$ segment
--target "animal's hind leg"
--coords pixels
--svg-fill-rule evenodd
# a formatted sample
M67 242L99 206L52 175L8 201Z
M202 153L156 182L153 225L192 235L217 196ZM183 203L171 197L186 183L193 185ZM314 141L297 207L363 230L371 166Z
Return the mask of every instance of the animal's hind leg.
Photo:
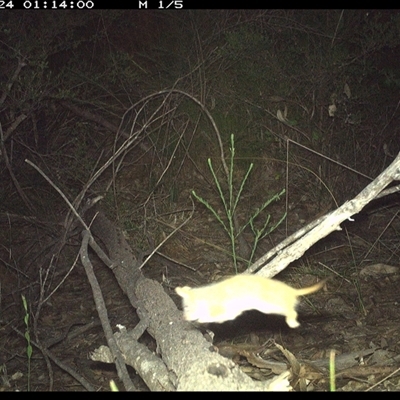
M291 313L286 314L286 321L289 327L294 328L295 328L301 325L300 324L297 320L297 317L298 315L296 311L289 312Z

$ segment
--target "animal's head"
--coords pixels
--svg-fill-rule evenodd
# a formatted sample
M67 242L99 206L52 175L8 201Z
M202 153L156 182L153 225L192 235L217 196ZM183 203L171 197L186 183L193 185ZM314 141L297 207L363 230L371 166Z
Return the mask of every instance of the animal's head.
M190 321L196 321L205 323L208 322L219 322L219 315L221 314L222 310L220 306L214 303L209 299L204 297L204 293L200 290L197 290L186 286L184 287L177 287L175 290L178 295L182 297L183 303L183 308L184 316L185 320Z

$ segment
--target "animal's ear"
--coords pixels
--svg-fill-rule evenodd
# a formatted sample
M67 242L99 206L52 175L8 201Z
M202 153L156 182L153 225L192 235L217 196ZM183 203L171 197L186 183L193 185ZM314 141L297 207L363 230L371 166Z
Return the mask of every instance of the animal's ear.
M191 288L187 286L183 287L176 287L175 290L177 294L183 298L187 298L190 294Z

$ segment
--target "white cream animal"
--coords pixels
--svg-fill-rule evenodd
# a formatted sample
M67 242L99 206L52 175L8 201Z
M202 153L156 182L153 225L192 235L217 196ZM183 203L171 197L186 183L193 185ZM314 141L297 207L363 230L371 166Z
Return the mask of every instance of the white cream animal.
M296 305L298 304L298 297L315 292L324 286L325 280L310 287L299 289L293 288L279 281L248 274L241 274L226 279L220 282L197 288L183 287L176 287L175 292L183 298L184 318L189 321L197 321L203 323L215 322L219 323L234 319L245 311L250 310L257 310L266 314L276 314L285 316L289 327L295 328L300 325L297 319Z

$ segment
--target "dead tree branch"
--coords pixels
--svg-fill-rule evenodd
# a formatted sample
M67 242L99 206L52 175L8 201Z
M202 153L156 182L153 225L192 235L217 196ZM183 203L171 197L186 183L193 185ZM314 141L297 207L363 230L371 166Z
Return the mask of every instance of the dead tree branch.
M340 224L346 220L350 220L350 217L358 213L370 202L376 198L380 197L385 188L392 182L400 179L400 152L393 162L373 181L353 199L344 203L341 207L320 218L293 234L250 266L246 272L251 273L258 271L257 274L266 277L272 277L276 275L284 269L292 262L298 259L313 245L321 239L325 237L335 230L341 230ZM267 263L272 257L275 257L271 262Z

